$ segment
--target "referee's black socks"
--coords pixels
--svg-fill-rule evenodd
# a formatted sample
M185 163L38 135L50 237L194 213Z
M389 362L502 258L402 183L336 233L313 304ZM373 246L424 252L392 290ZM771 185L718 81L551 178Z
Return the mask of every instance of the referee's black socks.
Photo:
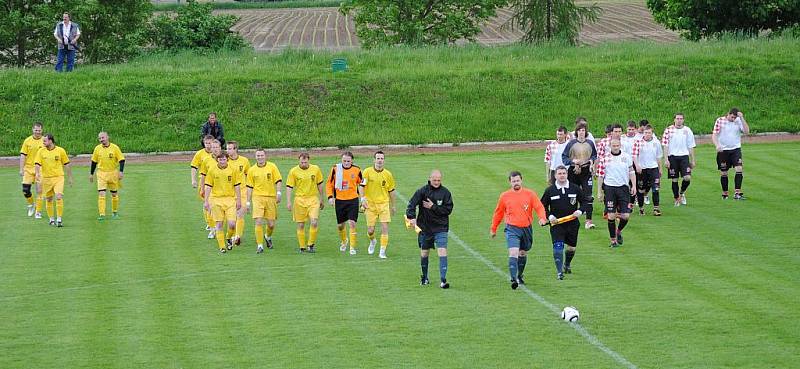
M428 255L423 257L421 256L420 260L421 266L421 272L425 279L427 279L428 275L428 271L429 259Z

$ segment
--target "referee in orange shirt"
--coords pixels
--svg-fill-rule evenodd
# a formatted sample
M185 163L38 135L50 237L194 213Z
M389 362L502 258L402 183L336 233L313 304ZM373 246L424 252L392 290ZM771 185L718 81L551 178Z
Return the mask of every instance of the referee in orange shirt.
M494 238L499 225L504 219L506 224L505 233L509 255L509 271L512 289L517 289L520 283L524 285L523 274L527 259L527 252L531 249L533 242L533 235L531 226L533 219L533 212L535 211L540 225L547 224L545 209L538 196L534 191L522 186L522 174L517 171L512 171L508 177L511 188L500 195L494 214L490 231L490 236Z

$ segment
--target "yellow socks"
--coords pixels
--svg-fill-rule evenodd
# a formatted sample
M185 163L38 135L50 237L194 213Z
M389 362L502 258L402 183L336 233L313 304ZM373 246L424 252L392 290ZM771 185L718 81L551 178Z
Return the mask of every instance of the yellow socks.
M271 238L272 235L274 230L274 226L272 229L269 225L267 225L266 232L267 237L270 238Z
M263 225L260 225L256 224L255 227L255 232L256 244L259 245L263 245L264 241L264 232Z
M227 239L231 239L236 233L236 228L234 227L235 228L228 227L225 237Z
M207 224L210 227L208 228L214 229L215 227L215 223L213 220L212 213L209 211L204 210L204 214Z
M105 216L106 212L106 197L104 196L98 196L98 207L99 215L101 216Z
M25 198L28 205L32 205L34 204L34 200L32 196L31 197L27 197Z
M345 228L341 228L343 229L338 229L338 233L340 238L341 243L345 243L347 239L346 230Z
M303 229L298 229L296 232L299 247L304 249L306 247L305 240L305 230Z
M216 237L219 249L224 249L225 247L225 236L221 230L218 230L216 233Z
M36 202L35 209L36 212L41 212L42 204L43 200L43 196L40 194L38 194L36 198Z
M356 248L357 242L357 233L355 229L351 229L350 232L350 248L352 249Z
M63 199L56 199L56 214L57 218L61 218L63 213L64 205Z
M54 212L54 205L52 200L50 200L46 202L46 211L49 218L53 218Z
M318 231L318 227L309 227L309 235L308 244L310 245L314 245L317 238Z
M386 249L388 245L389 239L389 238L388 234L381 234L380 241L380 245L381 249Z
M236 235L240 238L242 237L244 232L245 222L245 221L243 217L241 218L237 218L235 231Z
M116 213L118 212L119 204L119 196L112 196L112 213Z

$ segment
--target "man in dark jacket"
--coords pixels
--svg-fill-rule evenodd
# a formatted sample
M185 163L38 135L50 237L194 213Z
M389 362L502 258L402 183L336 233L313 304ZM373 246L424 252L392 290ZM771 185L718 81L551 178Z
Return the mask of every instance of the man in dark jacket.
M421 251L421 265L422 273L420 281L420 285L428 285L428 258L430 249L436 246L439 259L440 278L441 280L440 287L444 289L449 288L449 284L446 279L447 267L447 239L449 227L449 216L454 208L450 191L441 184L442 175L439 170L433 170L430 175L428 184L418 189L410 200L406 212L407 224L409 228L417 229L419 246Z
M542 203L546 210L551 227L550 231L553 244L553 254L559 281L564 278L564 272L571 273L571 268L570 264L574 256L578 238L578 231L580 227L578 217L588 211L590 204L590 199L582 188L568 180L568 169L562 165L555 169L555 183L547 188L541 198ZM563 263L562 271L562 259L566 253L566 259ZM564 250L564 245L568 246L566 252Z
M216 139L220 141L221 147L225 148L225 143L223 127L221 123L217 119L216 112L209 113L208 121L203 125L201 131L200 138L201 148L203 145L203 138L207 135L211 135Z

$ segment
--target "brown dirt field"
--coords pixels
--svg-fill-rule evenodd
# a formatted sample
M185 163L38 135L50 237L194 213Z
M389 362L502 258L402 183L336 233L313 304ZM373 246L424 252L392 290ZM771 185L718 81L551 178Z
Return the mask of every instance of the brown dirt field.
M238 15L240 20L232 29L242 34L258 51L279 51L287 48L341 50L358 48L360 45L352 18L339 13L337 8L304 8L296 9L221 10L217 12ZM678 35L655 23L647 7L642 3L600 3L603 12L596 23L587 25L583 28L579 40L582 44L591 45L606 42L629 40L653 40L659 42L673 42L679 39ZM497 16L481 27L483 32L476 37L476 41L483 45L500 45L518 42L522 33L505 26L512 13L509 9L500 9Z
M547 143L546 141L533 141L529 142L509 143L471 143L454 146L450 145L426 145L420 146L392 145L380 146L381 149L394 154L429 154L459 152L500 152L521 150L544 149ZM183 162L187 163L191 161L193 153L150 153L146 154L127 154L126 163L160 163ZM743 143L750 144L784 142L800 142L800 134L793 134L779 133L777 134L762 134L743 137ZM302 149L276 149L268 151L268 157L294 158ZM330 148L313 148L309 150L315 157L327 157L339 155L344 149ZM379 146L363 146L347 149L358 155L371 155ZM20 164L18 157L0 157L0 167L16 167ZM81 155L72 159L72 163L79 165L89 165L89 156ZM697 136L697 144L711 144L711 139L709 135ZM243 150L244 155L253 150Z

